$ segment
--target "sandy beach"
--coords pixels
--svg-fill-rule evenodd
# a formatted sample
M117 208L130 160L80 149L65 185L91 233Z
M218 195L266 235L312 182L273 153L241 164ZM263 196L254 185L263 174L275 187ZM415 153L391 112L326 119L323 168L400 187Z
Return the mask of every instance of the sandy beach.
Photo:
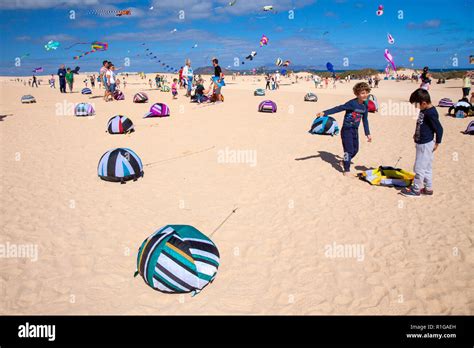
M191 105L181 89L176 101L171 94L152 89L137 76L128 77L124 101L105 102L97 85L90 96L81 94L82 82L76 84L75 93L61 94L48 86L46 75L39 89L26 86L10 77L0 77L0 115L8 115L0 121L0 218L2 225L0 244L37 245L37 258L3 258L0 263L0 314L226 314L356 314L474 314L472 179L473 168L473 138L462 134L470 120L444 116L448 109L437 107L445 133L434 160L434 196L415 199L402 197L397 189L373 186L355 178L343 177L338 164L343 153L340 136L318 136L307 133L316 113L354 98L351 90L356 81L337 84L337 88L315 89L313 82L283 79L281 88L262 97L253 96L254 89L266 87L262 77L230 77L222 91L226 101L215 105ZM134 278L137 251L142 241L157 229L168 224L189 224L210 236L220 250L221 262L216 280L197 296L163 294L150 289L140 277ZM415 155L413 136L417 113L400 115L417 83L381 81L380 88L372 90L382 108L368 117L374 141L368 143L360 130L360 151L353 163L353 173L385 164L412 171ZM96 164L104 152L115 147L133 148L145 165L143 178L123 185L99 180ZM432 84L430 92L434 104L446 97L456 101L461 97L461 80L449 80L443 85ZM133 121L137 131L129 135L111 135L106 132L107 120L116 115L125 115ZM142 119L152 104L158 102L166 103L172 112L169 118ZM74 117L72 109L79 102L92 103L97 113L94 117ZM273 114L258 113L257 106L264 98L275 101L279 110ZM357 245L358 255L337 257L338 246ZM133 95L142 90L151 98L147 104L133 104ZM318 103L304 102L303 97L310 90L318 95ZM34 104L21 104L20 98L31 93L38 102ZM342 112L334 117L342 126ZM86 75L78 75L75 81L82 81Z

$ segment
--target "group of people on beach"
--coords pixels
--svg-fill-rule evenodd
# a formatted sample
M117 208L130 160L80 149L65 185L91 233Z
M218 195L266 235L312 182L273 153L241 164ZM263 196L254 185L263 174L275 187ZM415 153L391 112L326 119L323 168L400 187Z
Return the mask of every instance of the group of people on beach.
M221 92L221 88L224 84L224 74L220 66L217 58L212 58L211 62L214 68L214 73L210 80L209 86L207 89L203 86L205 82L201 75L196 76L193 71L190 58L185 60L185 65L178 71L178 78L174 78L171 88L173 99L176 99L178 95L178 89L186 89L185 97L188 97L199 104L207 100L212 103L224 101Z
M265 90L275 90L279 89L280 85L280 76L281 76L278 70L273 74L266 74L265 79L266 83Z
M120 81L115 71L118 70L112 62L104 60L99 71L98 84L99 82L99 88L101 84L104 86L105 90L103 98L106 102L115 100L114 95L120 86Z

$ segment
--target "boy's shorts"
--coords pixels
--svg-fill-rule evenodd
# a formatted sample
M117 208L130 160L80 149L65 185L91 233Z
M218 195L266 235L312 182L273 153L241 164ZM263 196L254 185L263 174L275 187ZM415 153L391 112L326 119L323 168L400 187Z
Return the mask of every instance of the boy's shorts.
M172 91L172 95L175 96L179 93L176 91Z
M114 82L112 85L111 83L109 87L108 85L108 91L112 93L114 93L116 89L116 85Z

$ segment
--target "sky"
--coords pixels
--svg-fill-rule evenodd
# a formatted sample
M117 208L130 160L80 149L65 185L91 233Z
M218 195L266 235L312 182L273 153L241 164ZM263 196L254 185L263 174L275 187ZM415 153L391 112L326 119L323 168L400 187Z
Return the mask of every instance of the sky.
M324 71L327 62L331 62L336 70L368 68L384 69L387 64L383 50L389 49L397 66L420 68L424 66L441 69L470 68L469 56L474 54L474 40L472 15L474 8L474 0L274 0L213 0L0 0L0 75L29 75L34 68L43 67L45 73L56 73L60 63L72 67L80 66L82 71L98 71L103 60L110 60L124 71L164 71L183 66L186 58L191 58L193 68L209 66L212 57L218 57L221 66L236 69L247 69L273 65L277 58L291 61L291 67L305 66ZM92 49L90 44L96 41L108 43L108 50L92 52L76 60L72 58ZM48 51L43 47L51 40L59 42L59 47ZM113 11L131 9L131 15L116 17ZM260 47L262 34L269 38L268 44ZM244 59L253 51L258 52L253 61ZM380 17L376 13L380 4L385 9ZM389 32L396 42L390 45L387 40ZM272 5L274 10L265 12L262 7Z

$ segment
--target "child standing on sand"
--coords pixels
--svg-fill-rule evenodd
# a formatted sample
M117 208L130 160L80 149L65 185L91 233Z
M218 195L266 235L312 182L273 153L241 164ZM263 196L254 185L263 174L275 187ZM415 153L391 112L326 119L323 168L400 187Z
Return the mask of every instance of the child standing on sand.
M66 76L66 81L68 85L70 91L72 94L74 79L74 75L70 68L67 68L65 78Z
M364 82L360 82L353 87L353 91L357 98L352 99L344 104L324 111L317 114L318 117L331 115L345 110L345 114L341 131L341 137L344 151L344 155L342 163L343 167L343 174L347 177L350 173L350 168L351 160L357 155L359 148L358 128L362 119L364 130L368 142L372 142L372 138L370 134L368 119L368 111L366 102L371 89L368 84Z
M421 88L411 94L410 99L410 103L415 105L420 111L417 122L415 133L413 137L416 144L416 157L414 166L415 178L413 184L410 188L405 188L401 193L405 196L418 197L421 195L433 195L432 182L432 165L434 152L438 147L441 142L443 133L443 129L439 121L439 116L436 109L431 103L431 99L428 91ZM433 139L436 133L436 140Z
M55 81L54 76L52 73L50 80L49 79L50 87L51 88L55 88Z
M177 99L177 95L178 93L177 88L177 84L178 80L175 78L174 77L173 82L171 88L172 93L173 97L173 99Z

